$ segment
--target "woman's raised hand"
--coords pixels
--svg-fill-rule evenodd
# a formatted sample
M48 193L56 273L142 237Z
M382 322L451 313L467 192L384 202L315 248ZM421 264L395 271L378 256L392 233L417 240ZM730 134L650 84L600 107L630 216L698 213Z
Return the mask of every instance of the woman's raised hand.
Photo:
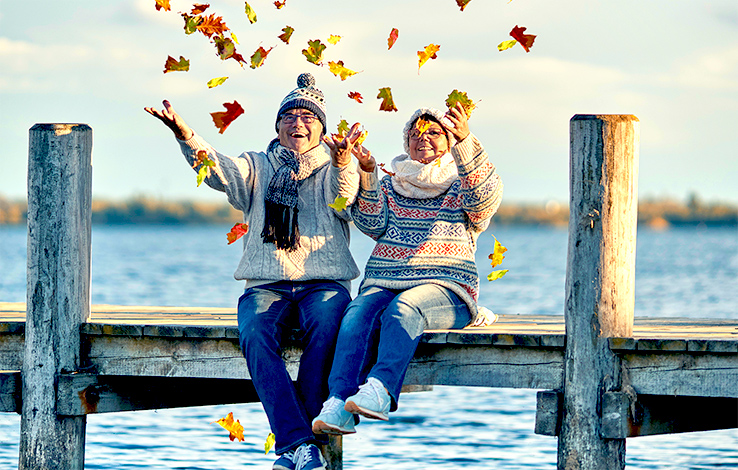
M369 173L373 173L376 165L376 162L370 151L361 145L359 145L353 149L353 153L357 160L362 171Z
M181 117L176 113L170 103L166 99L163 102L164 109L160 111L152 107L145 107L144 110L161 121L172 130L176 137L181 140L189 140L194 134L194 133Z
M443 123L444 128L453 135L457 141L461 141L469 135L468 118L466 112L459 101L458 103L446 113L444 121L449 121L454 125L450 127L447 123Z
M340 168L349 164L351 160L351 155L354 150L355 144L361 133L359 123L355 123L343 139L334 134L327 136L323 136L323 141L327 144L331 151L331 155L334 166Z

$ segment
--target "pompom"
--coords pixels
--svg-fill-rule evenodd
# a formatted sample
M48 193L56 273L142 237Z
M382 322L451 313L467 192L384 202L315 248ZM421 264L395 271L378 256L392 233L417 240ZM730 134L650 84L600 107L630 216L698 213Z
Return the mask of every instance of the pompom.
M309 73L303 73L298 76L297 81L297 86L300 88L304 88L310 86L314 86L316 82L315 83L315 79L313 75Z

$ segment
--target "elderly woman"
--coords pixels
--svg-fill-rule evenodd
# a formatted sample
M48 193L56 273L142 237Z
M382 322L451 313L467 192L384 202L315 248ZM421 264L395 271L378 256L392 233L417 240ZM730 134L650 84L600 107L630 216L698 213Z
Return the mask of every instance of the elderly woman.
M355 414L388 421L388 412L396 409L406 370L425 329L461 328L470 324L486 324L495 320L484 318L476 304L479 280L474 258L477 237L487 228L500 203L502 192L502 183L480 142L469 131L466 112L459 104L444 115L436 109L421 108L413 114L403 130L405 153L392 161L393 173L379 181L375 160L363 147L354 152L359 162L360 187L357 200L351 210L356 227L377 241L366 268L359 295L348 307L339 332L337 350L328 383L330 394L320 413L312 422L314 433L346 434L355 432Z
M203 163L198 156L204 151L215 164L205 182L210 188L225 192L232 206L242 211L250 230L244 237L244 249L234 278L246 281L246 288L238 303L238 320L240 343L254 385L276 438L276 451L280 456L273 466L274 470L323 470L326 464L316 444L328 442L326 436L314 436L310 422L318 413L327 395L327 382L341 318L350 299L350 281L358 276L359 271L349 250L349 215L344 211L338 212L328 206L340 195L352 202L358 189L358 175L351 157L352 145L359 133L356 125L343 141L330 141L330 148L323 143L326 125L324 96L309 73L298 76L298 86L284 98L277 112L275 126L278 136L269 143L266 152L246 152L237 157L229 157L218 152L191 129L165 100L163 110L144 108L173 131L188 162L197 172ZM288 374L280 352L283 340L297 327L304 351L295 385Z

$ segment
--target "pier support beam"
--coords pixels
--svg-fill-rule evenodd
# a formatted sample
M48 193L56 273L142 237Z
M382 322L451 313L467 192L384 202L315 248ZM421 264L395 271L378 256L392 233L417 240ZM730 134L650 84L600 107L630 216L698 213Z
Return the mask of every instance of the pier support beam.
M84 464L84 450L86 418L82 416L69 417L56 415L56 397L59 374L77 370L80 364L80 325L88 320L90 311L91 180L92 129L84 124L36 124L30 131L28 177L28 245L27 268L27 308L24 357L22 369L22 401L19 469L83 470Z
M558 446L558 469L595 470L620 470L625 468L625 439L607 439L602 436L602 401L604 393L621 390L620 363L608 346L608 337L632 337L633 326L637 203L637 176L639 133L639 120L633 115L575 115L570 122L570 212L565 304L565 316L567 340L565 353L563 414Z

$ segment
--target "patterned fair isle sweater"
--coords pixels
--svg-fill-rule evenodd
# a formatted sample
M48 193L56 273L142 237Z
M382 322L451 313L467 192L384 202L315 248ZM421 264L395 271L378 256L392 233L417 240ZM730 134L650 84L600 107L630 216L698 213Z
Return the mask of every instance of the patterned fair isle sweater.
M392 179L389 175L378 181L377 170L371 173L360 171L360 188L356 204L352 205L352 216L357 227L364 233L377 241L367 265L360 289L375 286L397 289L406 289L426 283L439 284L452 290L468 305L473 318L477 315L479 279L474 257L477 238L488 226L501 201L503 184L481 143L472 134L452 147L451 152L458 169L458 177L446 191L437 196L424 199L404 197L393 189Z

